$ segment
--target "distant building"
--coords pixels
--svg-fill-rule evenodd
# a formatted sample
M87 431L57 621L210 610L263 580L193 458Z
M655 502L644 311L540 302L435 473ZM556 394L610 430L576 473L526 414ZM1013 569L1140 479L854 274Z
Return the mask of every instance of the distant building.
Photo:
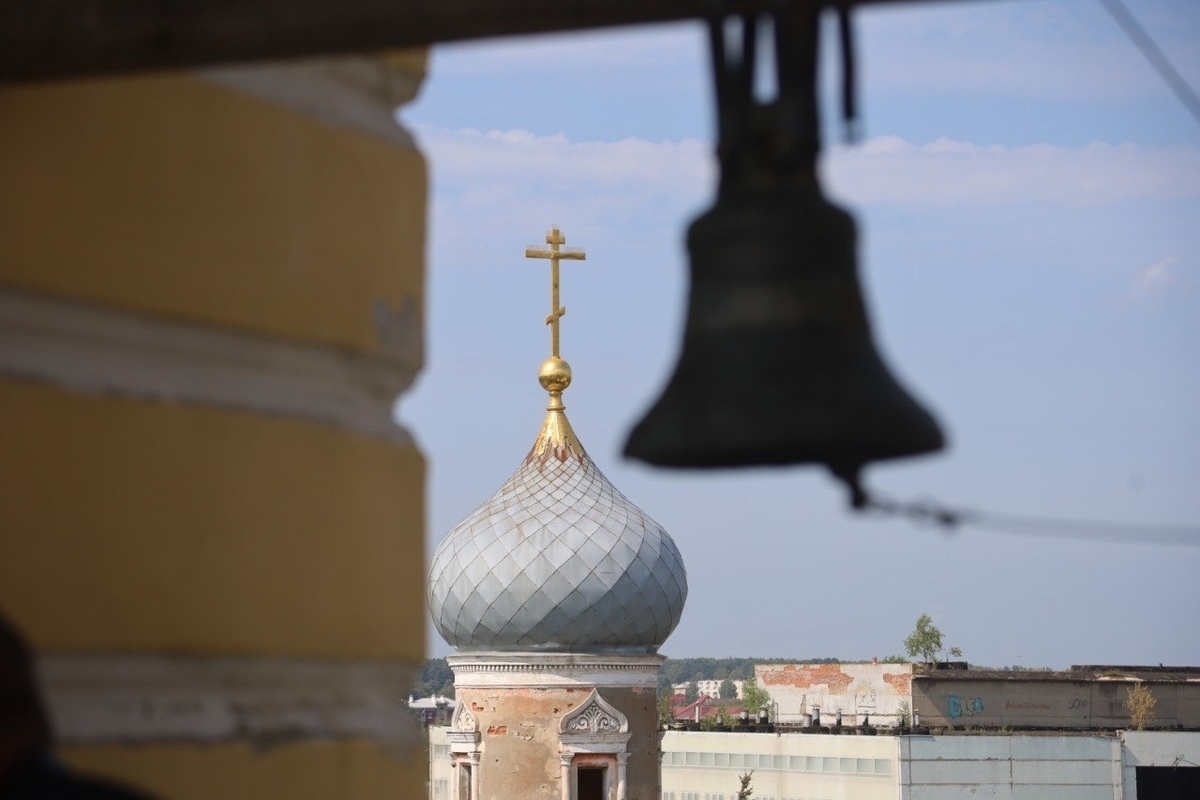
M947 800L974 796L1006 800L1195 800L1200 797L1200 668L1101 666L1074 667L1064 672L935 669L893 664L794 664L759 666L757 680L773 696L773 723L739 720L740 706L723 705L706 695L674 707L675 728L661 733L661 800L736 800L740 775L752 771L754 800ZM431 795L438 800L453 798L450 755L456 734L447 728L432 728ZM1136 684L1148 688L1156 700L1155 715L1144 731L1132 730L1125 702ZM903 718L920 726L894 727ZM819 724L810 724L819 707Z
M772 731L768 726L760 733L669 731L662 735L661 800L735 800L741 774L753 771L754 800L945 800L949 798L994 798L1002 800L1195 800L1200 794L1200 731L1074 731L970 734L950 733L911 735L856 735L847 727L842 735ZM433 798L447 797L444 787L450 784L448 728L431 728Z
M699 695L707 696L716 699L720 699L720 686L725 680L700 680L694 682ZM681 696L685 695L688 689L693 685L692 681L672 684L672 694ZM741 699L744 684L744 680L732 680L736 690L736 699Z
M665 732L663 742L662 800L735 800L739 775L752 770L755 800L945 800L967 796L1012 800L1193 800L1200 797L1200 667L1081 666L1063 672L970 670L964 665L943 669L890 664L781 664L757 666L757 683L771 695L777 724L730 724L713 732L701 732L689 718L689 730ZM1131 687L1147 687L1155 700L1154 714L1145 731L1132 731L1127 701Z
M720 690L723 680L701 680L696 682L699 693L716 699L720 699ZM733 680L732 682L736 690L735 699L742 699L742 690L745 682L742 680Z
M438 695L424 698L409 698L408 707L419 715L423 726L448 724L453 716L456 706L456 702L453 698Z
M701 694L696 701L672 706L672 715L675 720L682 722L699 722L705 719L723 720L732 723L745 708L739 704L718 704L711 696Z
M1152 731L1025 733L1016 734L852 735L671 731L663 734L662 800L736 800L740 774L753 771L754 800L944 800L951 798L1001 798L1005 800L1195 800L1200 792L1200 732Z
M923 725L939 728L969 727L976 728L1118 729L1130 726L1125 702L1130 688L1140 683L1150 688L1156 699L1155 727L1200 728L1200 667L1078 666L1062 672L947 669L922 670L911 664L760 664L755 668L758 685L770 694L780 723L801 724L810 713L828 724L839 711L847 724L857 724L866 718L874 725L895 726L904 712L918 717Z

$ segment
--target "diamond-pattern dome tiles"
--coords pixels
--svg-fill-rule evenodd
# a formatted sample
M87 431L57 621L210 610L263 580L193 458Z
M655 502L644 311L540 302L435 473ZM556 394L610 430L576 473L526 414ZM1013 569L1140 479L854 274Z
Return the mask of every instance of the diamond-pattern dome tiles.
M579 443L561 410L552 410L530 454L499 491L450 532L435 551L430 572L429 603L436 627L458 649L597 651L655 651L679 622L687 592L686 575L677 547L665 530L627 500L601 473Z

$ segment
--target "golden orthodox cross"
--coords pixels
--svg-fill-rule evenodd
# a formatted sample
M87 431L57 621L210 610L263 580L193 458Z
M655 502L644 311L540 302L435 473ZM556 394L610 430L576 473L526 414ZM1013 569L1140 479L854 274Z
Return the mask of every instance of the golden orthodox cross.
M560 259L577 260L586 260L585 252L579 248L559 248L567 241L555 225L546 236L546 243L550 245L549 249L532 246L526 248L525 257L549 259L551 263L551 279L552 285L551 312L546 318L546 324L551 326L552 357L559 357L559 320L566 312L565 306L560 306L560 290L559 263Z

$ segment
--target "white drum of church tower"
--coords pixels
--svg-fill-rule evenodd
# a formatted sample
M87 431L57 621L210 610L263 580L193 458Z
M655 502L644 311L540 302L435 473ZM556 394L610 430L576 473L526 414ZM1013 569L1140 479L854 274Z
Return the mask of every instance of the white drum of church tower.
M678 549L666 531L620 493L591 460L567 420L561 396L572 380L571 368L559 353L559 322L566 310L559 304L559 260L583 260L583 251L560 247L566 240L555 227L545 239L550 248L530 247L525 255L551 261L551 355L539 370L539 381L550 396L546 418L529 453L502 487L444 538L433 555L428 584L429 607L436 627L458 653L451 657L458 705L449 739L455 774L447 800L504 800L515 797L544 797L565 800L658 800L660 755L656 695L660 647L679 622L687 592L686 574Z

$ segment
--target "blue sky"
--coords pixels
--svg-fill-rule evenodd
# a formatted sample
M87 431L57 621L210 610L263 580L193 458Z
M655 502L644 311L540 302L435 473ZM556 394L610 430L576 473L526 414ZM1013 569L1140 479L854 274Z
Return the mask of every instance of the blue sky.
M1074 663L1200 663L1200 547L1010 535L967 526L952 535L897 520L850 516L837 487L815 467L688 474L650 469L619 457L625 434L660 390L676 357L686 284L685 226L712 201L712 101L704 31L696 23L439 46L419 100L400 112L431 161L427 368L398 411L428 455L430 547L505 481L532 443L545 408L535 371L548 351L546 261L525 261L522 252L556 222L589 259L563 264L563 351L576 375L565 398L574 427L609 479L674 535L689 569L690 593L683 621L662 651L671 656L765 655L862 659L899 652L918 615L927 612L974 663L1064 666ZM858 13L863 142L845 147L837 136L832 52L824 102L829 144L822 167L828 194L854 213L860 226L862 275L877 338L895 371L939 415L952 443L940 456L873 467L866 478L881 493L1001 513L1200 526L1200 127L1097 2L998 1L897 6ZM1190 0L1128 0L1128 5L1194 87L1200 85L1200 7ZM431 652L449 651L432 631Z

